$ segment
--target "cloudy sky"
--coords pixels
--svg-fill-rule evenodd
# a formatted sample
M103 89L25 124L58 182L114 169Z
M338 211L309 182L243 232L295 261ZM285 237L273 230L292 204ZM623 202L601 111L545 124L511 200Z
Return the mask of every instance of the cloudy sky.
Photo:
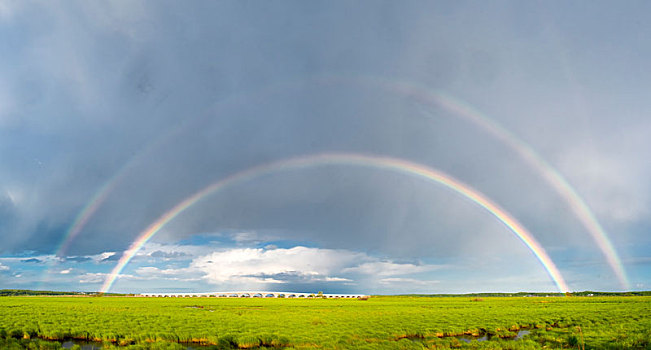
M525 226L559 270L571 290L650 290L651 286L651 47L650 3L646 1L538 2L427 1L371 2L292 1L260 2L85 1L39 2L0 0L0 288L97 291L135 239L169 209L211 184L261 165L325 153L391 157L440 171L481 193ZM299 167L278 167L229 184L205 196L161 227L134 255L110 289L115 292L262 290L385 293L450 293L492 291L557 291L556 285L532 250L485 208L443 185L410 174L356 164L314 163Z

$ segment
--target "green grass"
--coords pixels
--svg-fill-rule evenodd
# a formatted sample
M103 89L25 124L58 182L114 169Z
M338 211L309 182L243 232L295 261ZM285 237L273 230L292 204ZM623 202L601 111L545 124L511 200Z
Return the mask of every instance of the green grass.
M627 297L473 298L372 297L368 301L323 299L175 298L85 297L0 297L0 348L56 348L58 344L30 340L36 338L58 340L73 338L108 342L106 347L119 346L144 349L185 348L181 343L211 344L218 348L247 348L266 347L303 349L312 348L335 349L413 349L434 348L521 349L560 348L611 349L632 348L651 349L651 297ZM453 336L488 333L493 336L490 341L465 343ZM532 332L520 340L509 340L522 328Z

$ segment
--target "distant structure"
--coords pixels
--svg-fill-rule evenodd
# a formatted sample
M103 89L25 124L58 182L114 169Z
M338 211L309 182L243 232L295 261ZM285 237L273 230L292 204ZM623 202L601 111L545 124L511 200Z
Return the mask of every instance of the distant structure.
M191 297L210 297L233 298L312 298L355 299L365 299L369 297L369 295L359 294L326 294L312 293L290 292L249 291L233 291L229 292L216 292L194 293L146 293L136 294L136 296L143 297L168 297L172 298Z

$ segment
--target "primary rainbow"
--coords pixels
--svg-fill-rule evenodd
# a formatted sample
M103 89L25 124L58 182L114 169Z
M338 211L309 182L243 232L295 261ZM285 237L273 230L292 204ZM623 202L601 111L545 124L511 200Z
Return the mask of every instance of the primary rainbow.
M257 166L235 173L204 188L179 203L160 217L142 232L124 253L101 287L100 292L104 293L108 292L124 268L146 242L154 236L165 225L184 211L207 196L215 193L229 186L282 170L319 166L334 165L362 166L397 172L423 178L442 185L470 200L483 208L500 221L524 243L541 263L561 293L570 291L560 272L542 247L535 239L531 233L507 212L478 191L450 176L421 164L395 158L347 153L326 153L282 160Z

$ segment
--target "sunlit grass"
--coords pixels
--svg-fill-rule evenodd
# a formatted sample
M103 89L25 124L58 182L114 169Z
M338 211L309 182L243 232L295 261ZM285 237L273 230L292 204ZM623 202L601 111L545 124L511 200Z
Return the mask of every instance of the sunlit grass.
M457 297L424 298L414 297L373 297L366 301L326 299L191 298L72 297L0 297L0 348L56 347L58 343L36 342L32 339L55 340L75 339L105 342L110 347L151 348L185 348L189 344L211 345L216 348L293 348L300 349L323 348L415 349L430 348L511 348L516 349L543 348L648 348L651 343L651 297L494 298L486 297L479 302L471 298ZM489 341L466 343L456 337L478 337L490 335ZM522 328L531 332L522 339L512 340Z

